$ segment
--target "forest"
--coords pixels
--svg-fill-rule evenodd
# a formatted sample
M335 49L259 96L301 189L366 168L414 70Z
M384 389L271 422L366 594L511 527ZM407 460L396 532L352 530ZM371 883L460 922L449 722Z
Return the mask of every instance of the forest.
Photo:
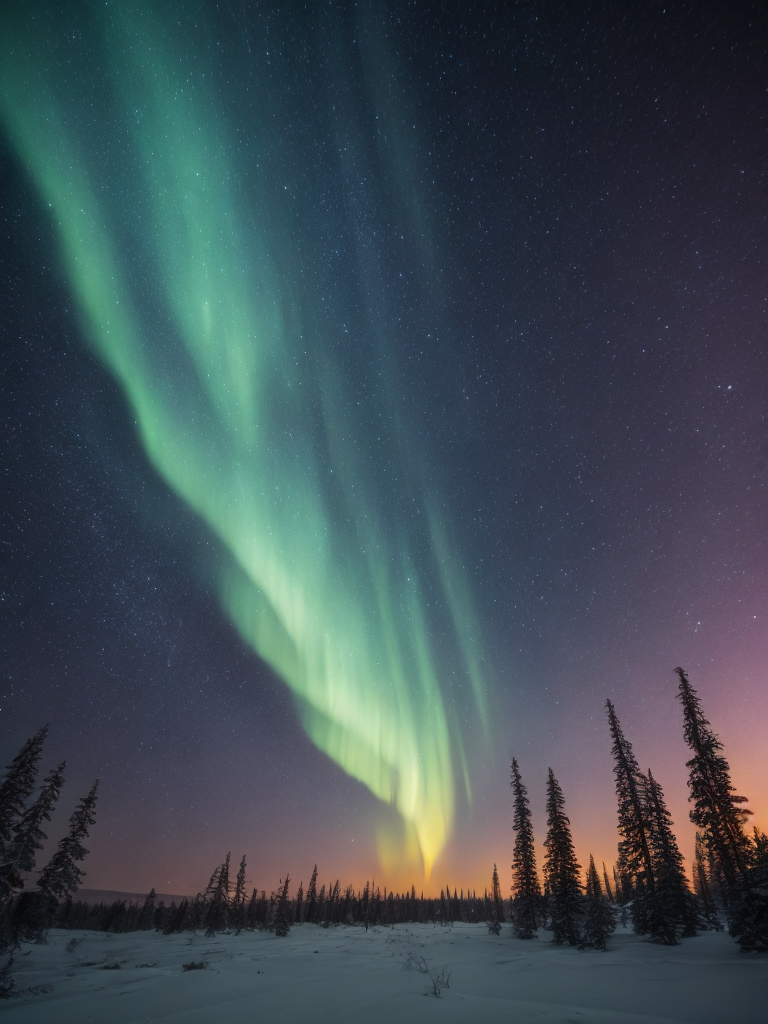
M489 932L500 935L506 922L516 938L529 941L545 930L555 944L604 951L618 920L655 943L674 945L705 930L727 930L744 952L768 952L768 838L756 825L749 830L746 798L736 794L723 746L704 714L700 700L682 667L676 669L684 739L692 754L687 763L691 820L697 829L694 862L687 873L661 786L650 770L643 774L611 701L605 703L611 739L617 802L618 856L609 873L604 863L598 870L591 856L586 871L578 864L563 791L550 768L547 781L547 828L541 874L537 865L529 800L517 760L512 759L513 833L511 893L502 895L496 864L483 895L446 885L439 897L389 892L368 881L360 892L337 881L319 886L316 864L306 890L302 882L292 894L288 875L271 890L249 888L244 855L235 874L228 853L198 896L165 906L153 889L143 901L90 904L76 899L84 871L80 866L88 852L84 844L95 818L98 779L75 807L67 832L33 884L28 886L46 837L42 825L50 819L64 781L65 763L53 768L34 792L48 726L27 741L7 768L0 793L0 996L13 995L13 956L24 942L44 942L49 928L123 932L153 930L166 934L202 931L206 936L259 930L285 937L293 926L374 926L413 923L487 923Z

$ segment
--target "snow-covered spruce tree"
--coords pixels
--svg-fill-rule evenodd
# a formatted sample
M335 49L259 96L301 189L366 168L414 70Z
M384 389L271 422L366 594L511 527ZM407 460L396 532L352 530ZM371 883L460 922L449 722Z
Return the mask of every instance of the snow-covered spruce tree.
M222 931L229 925L230 893L229 870L231 855L228 851L224 862L212 876L206 891L206 908L203 923L207 937L213 937L217 931Z
M511 784L514 794L514 807L513 828L516 834L513 853L512 916L514 933L518 938L529 939L536 937L541 904L541 890L536 868L533 831L526 786L523 785L517 761L513 757L511 769Z
M648 770L646 791L648 814L648 834L653 866L655 885L648 899L649 929L655 940L667 945L677 945L677 937L694 937L702 923L696 898L689 888L683 867L683 857L679 850L672 828L672 820L665 803L662 788Z
M726 909L730 921L731 907L742 899L742 890L750 888L749 869L751 865L753 849L744 828L748 815L752 813L743 806L747 798L735 795L735 789L731 782L729 765L722 752L723 747L704 715L696 692L691 686L684 670L678 666L675 670L679 678L678 698L683 708L685 740L694 756L688 761L690 800L693 804L689 817L700 831L705 846L711 851L723 880Z
M649 933L650 928L647 915L648 900L654 889L652 860L648 839L647 800L647 781L640 771L630 743L625 738L611 701L607 699L606 704L610 730L613 741L614 771L618 804L619 855L618 866L619 876L626 876L632 890L631 913L634 930L641 934ZM626 895L626 883L623 887Z
M288 935L290 930L290 918L291 910L288 897L290 877L287 875L283 884L281 881L281 886L277 900L274 917L271 930L274 930L276 936L284 937Z
M564 811L564 798L558 782L549 767L547 787L547 835L545 840L544 879L554 944L578 945L582 890L579 876L580 866L577 862L570 827L570 822Z
M749 886L742 887L740 897L733 908L730 931L745 952L768 952L768 837L756 826L754 832L754 843L753 864L748 873Z
M23 888L22 872L31 872L35 867L36 852L41 849L47 836L40 827L43 821L50 821L52 810L58 799L63 782L64 762L53 769L44 780L38 797L22 814L18 821L13 825L10 839L6 844L3 861L0 865L0 891L11 894Z
M503 903L496 864L494 862L492 878L492 888L491 895L488 901L488 932L498 936L501 931L501 926L504 920Z
M599 878L591 853L586 880L586 890L584 900L584 912L580 948L587 949L606 950L606 938L615 930L615 919L613 910L603 894Z
M14 840L14 828L25 813L27 800L33 791L39 762L49 725L45 725L32 738L28 739L19 752L9 765L4 779L0 787L0 865L5 866L12 856L11 850ZM11 870L0 875L0 908L5 907L13 896L13 887L10 882Z

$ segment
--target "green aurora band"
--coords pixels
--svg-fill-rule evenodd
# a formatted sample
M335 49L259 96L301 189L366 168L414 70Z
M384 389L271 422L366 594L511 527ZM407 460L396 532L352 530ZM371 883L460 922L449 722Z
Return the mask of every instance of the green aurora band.
M2 118L10 140L55 224L64 268L80 310L84 334L125 392L147 457L220 542L211 577L222 606L246 641L292 690L305 732L319 748L402 816L406 839L400 857L419 851L427 877L451 831L459 779L471 798L461 730L486 719L479 636L468 592L414 426L407 426L388 365L385 312L376 251L332 224L308 223L290 203L305 179L280 108L286 93L262 47L249 39L241 67L213 45L205 7L120 2L114 5L3 5L0 82ZM389 123L388 141L370 143L389 172L389 198L416 239L426 238L424 213L412 189L415 148L399 128L400 115L383 101L391 77L386 47L369 24L360 59L371 123ZM369 143L354 111L344 111L342 80L335 122L317 124L317 136L332 135L338 166L317 173L341 175L344 190L366 158L348 153ZM317 255L319 245L358 248L337 273L357 277L346 311ZM320 31L332 62L341 35L330 26ZM341 318L357 338L339 341ZM342 306L336 322L328 315L329 303ZM427 278L430 244L422 243Z

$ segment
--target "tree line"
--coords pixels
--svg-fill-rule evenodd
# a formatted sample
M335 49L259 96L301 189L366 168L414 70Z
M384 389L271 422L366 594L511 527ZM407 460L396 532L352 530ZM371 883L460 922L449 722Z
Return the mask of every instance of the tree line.
M79 865L88 853L83 843L94 820L98 779L71 815L68 831L31 890L24 890L24 875L34 871L36 855L47 837L40 826L49 819L63 784L65 763L53 768L30 803L48 726L30 738L10 765L0 789L0 954L8 954L22 940L41 939L50 926L120 932L154 928L166 934L200 929L210 936L223 931L267 930L284 937L295 924L389 926L401 923L485 922L497 936L507 920L518 938L532 939L540 928L551 931L554 943L604 950L618 917L654 941L670 945L708 928L723 929L723 921L745 951L768 951L768 837L757 827L747 834L749 811L731 783L729 764L684 670L677 668L684 738L693 755L687 762L692 820L697 829L691 887L661 786L650 770L643 774L611 701L606 701L618 807L618 857L610 879L604 863L599 873L591 855L584 878L576 857L563 791L550 768L547 780L547 828L542 887L538 873L529 800L516 758L512 760L513 824L512 896L504 900L495 864L489 889L482 894L445 887L437 897L387 891L368 881L360 892L337 881L319 888L316 865L305 892L302 881L293 895L288 876L267 893L248 884L244 856L233 879L229 855L215 868L203 893L167 906L152 891L143 902L118 901L93 905L73 900L84 873Z
M494 890L480 895L473 891L442 889L438 898L417 894L414 885L408 893L395 893L368 881L360 891L349 885L343 888L339 880L318 886L318 870L315 864L307 889L302 881L293 895L288 877L270 892L252 887L249 896L245 881L246 857L242 858L234 884L229 878L230 854L223 863L216 868L205 891L192 898L168 905L158 899L154 888L144 901L121 900L91 904L70 899L61 905L56 921L56 927L119 932L154 929L169 934L185 931L202 931L210 937L219 932L266 931L285 936L294 925L313 924L327 928L335 925L384 926L405 923L432 923L444 925L501 921L510 915L511 901L502 901L496 869L494 865Z
M693 756L687 761L691 820L697 829L691 888L660 784L650 770L643 774L611 701L605 701L611 739L618 810L618 858L613 870L613 888L604 865L602 881L591 856L584 884L576 858L563 793L550 768L547 783L547 828L542 889L537 871L529 801L516 758L512 762L511 783L514 795L514 832L512 921L514 933L522 939L534 938L539 927L552 930L554 943L602 949L615 926L617 911L630 920L635 932L670 946L707 928L723 929L722 919L744 951L768 951L768 838L756 825L750 836L746 827L749 815L745 798L736 794L721 743L703 712L701 702L682 667L677 669L684 738Z

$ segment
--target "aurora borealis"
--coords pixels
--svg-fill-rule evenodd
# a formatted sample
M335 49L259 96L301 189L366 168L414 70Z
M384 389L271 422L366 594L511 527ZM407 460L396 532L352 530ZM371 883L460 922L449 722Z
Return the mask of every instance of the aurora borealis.
M508 861L507 763L515 751L531 794L553 760L581 843L610 859L612 790L602 706L606 695L670 796L676 822L686 819L682 740L675 728L673 665L686 665L763 825L768 796L758 785L766 701L766 424L768 376L764 290L766 127L757 84L767 65L749 4L726 32L717 13L670 14L656 4L630 24L591 4L555 23L531 3L460 18L430 4L296 4L4 4L0 64L8 257L5 539L10 548L3 643L9 751L47 715L69 762L102 777L105 824L90 867L94 886L189 892L223 847L248 850L254 872L306 874L323 853L334 874L379 871L394 884L439 873L480 885L489 864ZM721 40L714 55L701 47L704 28Z

